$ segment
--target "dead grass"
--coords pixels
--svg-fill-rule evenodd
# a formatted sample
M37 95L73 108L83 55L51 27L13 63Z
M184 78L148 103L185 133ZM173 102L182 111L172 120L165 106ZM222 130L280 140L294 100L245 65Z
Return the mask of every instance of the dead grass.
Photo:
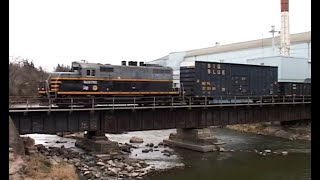
M253 124L249 124L233 125L228 125L227 128L240 131L245 132L259 132L265 128L267 126L265 125L260 123L257 123Z
M56 177L57 179L66 180L76 180L77 176L74 167L73 167L62 161L55 165L51 163L48 159L41 155L35 155L37 156L33 156L27 157L26 164L25 173L24 171L25 177L26 177L38 180L46 178L51 178Z

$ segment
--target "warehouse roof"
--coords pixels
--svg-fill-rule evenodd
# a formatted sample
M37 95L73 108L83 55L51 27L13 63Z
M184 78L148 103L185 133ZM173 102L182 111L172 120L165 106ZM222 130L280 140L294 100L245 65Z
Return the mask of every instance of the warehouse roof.
M211 54L224 52L241 50L248 49L257 48L261 47L262 43L262 39L257 39L259 40L255 40L242 42L230 44L222 45L211 47L187 51L187 53L185 57L189 57L193 56ZM311 42L311 31L307 32L299 33L295 34L291 34L290 39L291 44L295 44L303 42ZM271 46L272 44L272 38L265 38L267 39L263 39L263 45L266 46ZM275 44L275 45L279 45L280 41L280 37L278 36L274 38Z

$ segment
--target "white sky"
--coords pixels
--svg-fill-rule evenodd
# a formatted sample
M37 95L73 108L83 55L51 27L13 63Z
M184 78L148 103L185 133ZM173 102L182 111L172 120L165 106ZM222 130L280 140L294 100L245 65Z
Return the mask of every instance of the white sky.
M280 0L174 0L9 0L9 56L19 56L33 60L36 66L41 66L50 72L58 63L70 66L72 61L84 59L90 62L106 63L119 65L122 60L131 61L150 61L166 55L171 52L182 51L213 46L218 42L225 44L270 37L271 25L275 25L276 30L280 30ZM311 0L290 0L289 13L290 33L295 33L311 31Z

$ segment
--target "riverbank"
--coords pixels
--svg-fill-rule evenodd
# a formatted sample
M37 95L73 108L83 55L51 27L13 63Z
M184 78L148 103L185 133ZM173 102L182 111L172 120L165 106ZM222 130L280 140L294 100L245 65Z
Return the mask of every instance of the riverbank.
M83 133L68 134L63 137L53 135L45 135L35 134L22 136L24 143L26 155L22 157L16 157L12 149L9 150L9 156L11 160L9 164L10 169L9 173L10 179L41 179L52 180L65 179L73 180L78 179L82 180L89 179L141 179L148 174L178 167L179 168L184 167L182 163L168 164L163 162L159 163L154 163L150 157L155 157L167 159L175 158L174 152L169 146L164 143L156 141L148 142L150 141L129 135L131 138L124 141L117 141L120 148L107 154L95 154L87 152L82 149L75 147L75 139L83 137ZM36 144L34 139L36 139Z
M264 135L279 137L291 140L306 140L310 141L311 139L311 124L307 125L299 125L289 126L271 125L267 125L263 123L258 123L254 124L249 124L233 125L229 125L225 126L226 128L243 132L247 132L252 133Z
M27 137L21 137L24 144L25 151L25 155L19 155L15 152L13 148L9 148L9 179L12 180L55 180L63 179L68 180L73 180L77 179L77 176L75 168L58 157L54 158L49 158L38 151L36 146L34 144L34 139Z

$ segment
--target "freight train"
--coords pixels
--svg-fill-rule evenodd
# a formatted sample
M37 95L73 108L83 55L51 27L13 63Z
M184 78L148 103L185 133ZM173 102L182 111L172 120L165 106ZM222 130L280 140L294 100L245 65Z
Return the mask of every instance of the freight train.
M74 105L80 104L85 105L104 103L114 103L114 97L118 98L123 98L123 103L127 103L126 100L134 98L135 103L141 104L151 97L164 98L163 103L173 103L173 98L179 102L190 98L197 99L202 99L205 97L208 103L215 103L216 97L227 96L232 97L282 95L306 95L311 94L311 83L283 83L277 82L277 67L252 65L237 64L195 61L191 64L181 66L180 71L180 75L181 89L173 89L173 69L152 64L145 64L140 62L139 67L136 61L129 61L128 66L124 60L121 66L115 65L83 62L73 62L71 68L71 72L57 72L51 73L47 81L42 83L37 92L43 97L44 102L48 102L46 99L59 106L70 105L70 103ZM299 92L295 89L299 88Z

